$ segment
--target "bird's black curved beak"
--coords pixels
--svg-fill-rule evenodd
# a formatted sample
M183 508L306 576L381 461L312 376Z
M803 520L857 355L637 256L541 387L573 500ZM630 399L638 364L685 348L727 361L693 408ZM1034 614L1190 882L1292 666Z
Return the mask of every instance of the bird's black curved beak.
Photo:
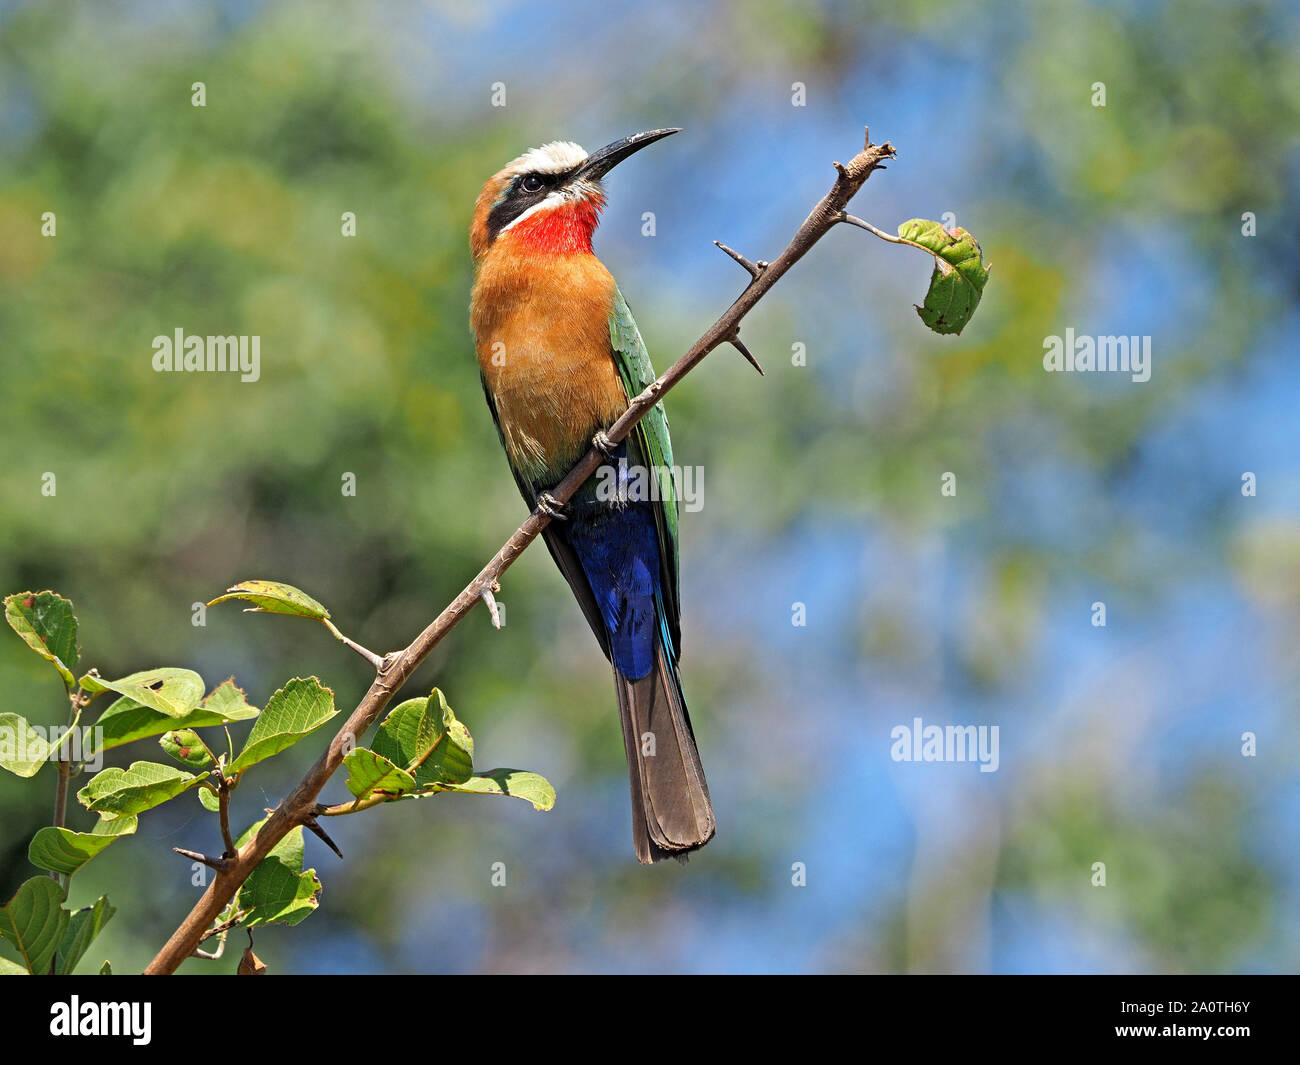
M590 154L587 159L575 172L574 177L598 181L617 164L651 143L681 131L680 128L664 128L639 133L613 142Z

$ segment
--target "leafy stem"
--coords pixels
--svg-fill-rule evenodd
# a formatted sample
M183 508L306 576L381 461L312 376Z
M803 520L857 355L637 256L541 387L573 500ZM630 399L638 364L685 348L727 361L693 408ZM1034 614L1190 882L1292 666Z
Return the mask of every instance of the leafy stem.
M232 788L232 780L226 777L223 766L218 768L218 788L219 818L224 848L223 858L229 859L236 857L237 851L230 827L229 816L230 795Z
M321 621L338 640L365 659L378 671L382 666L383 657L378 655L357 643L345 635L333 624L329 618L320 618Z

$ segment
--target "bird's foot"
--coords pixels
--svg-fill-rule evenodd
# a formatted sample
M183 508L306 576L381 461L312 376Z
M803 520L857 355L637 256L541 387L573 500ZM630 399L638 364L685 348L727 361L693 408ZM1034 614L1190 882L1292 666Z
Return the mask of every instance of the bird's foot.
M610 439L605 430L601 429L593 437L591 442L593 447L600 452L607 458L613 458L618 446Z
M568 519L565 513L565 504L561 503L549 492L542 492L537 498L536 509L552 520L564 521Z

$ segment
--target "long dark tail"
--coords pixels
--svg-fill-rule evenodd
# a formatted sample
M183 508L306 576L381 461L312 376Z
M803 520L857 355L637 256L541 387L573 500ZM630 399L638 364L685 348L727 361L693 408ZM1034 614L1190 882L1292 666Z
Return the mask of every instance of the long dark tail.
M639 861L645 865L671 856L684 860L687 853L706 844L715 833L715 818L706 781L677 674L659 642L654 667L641 680L630 680L613 667L630 774L634 844Z

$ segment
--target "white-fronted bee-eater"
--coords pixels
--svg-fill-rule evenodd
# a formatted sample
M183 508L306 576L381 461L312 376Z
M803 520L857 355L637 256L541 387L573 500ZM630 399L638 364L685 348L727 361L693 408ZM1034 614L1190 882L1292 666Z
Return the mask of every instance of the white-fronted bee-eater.
M715 833L715 817L679 679L678 513L668 424L661 404L653 407L618 447L609 447L604 432L655 377L644 343L614 278L592 251L592 239L606 198L601 181L616 164L676 129L659 129L624 138L590 154L574 143L556 142L525 152L487 180L477 201L470 240L476 268L471 317L484 390L515 480L528 505L555 515L543 536L613 669L630 776L634 847L641 863L681 856L705 844ZM594 442L607 453L611 467L655 490L621 492L607 470L590 478L561 511L547 495Z

